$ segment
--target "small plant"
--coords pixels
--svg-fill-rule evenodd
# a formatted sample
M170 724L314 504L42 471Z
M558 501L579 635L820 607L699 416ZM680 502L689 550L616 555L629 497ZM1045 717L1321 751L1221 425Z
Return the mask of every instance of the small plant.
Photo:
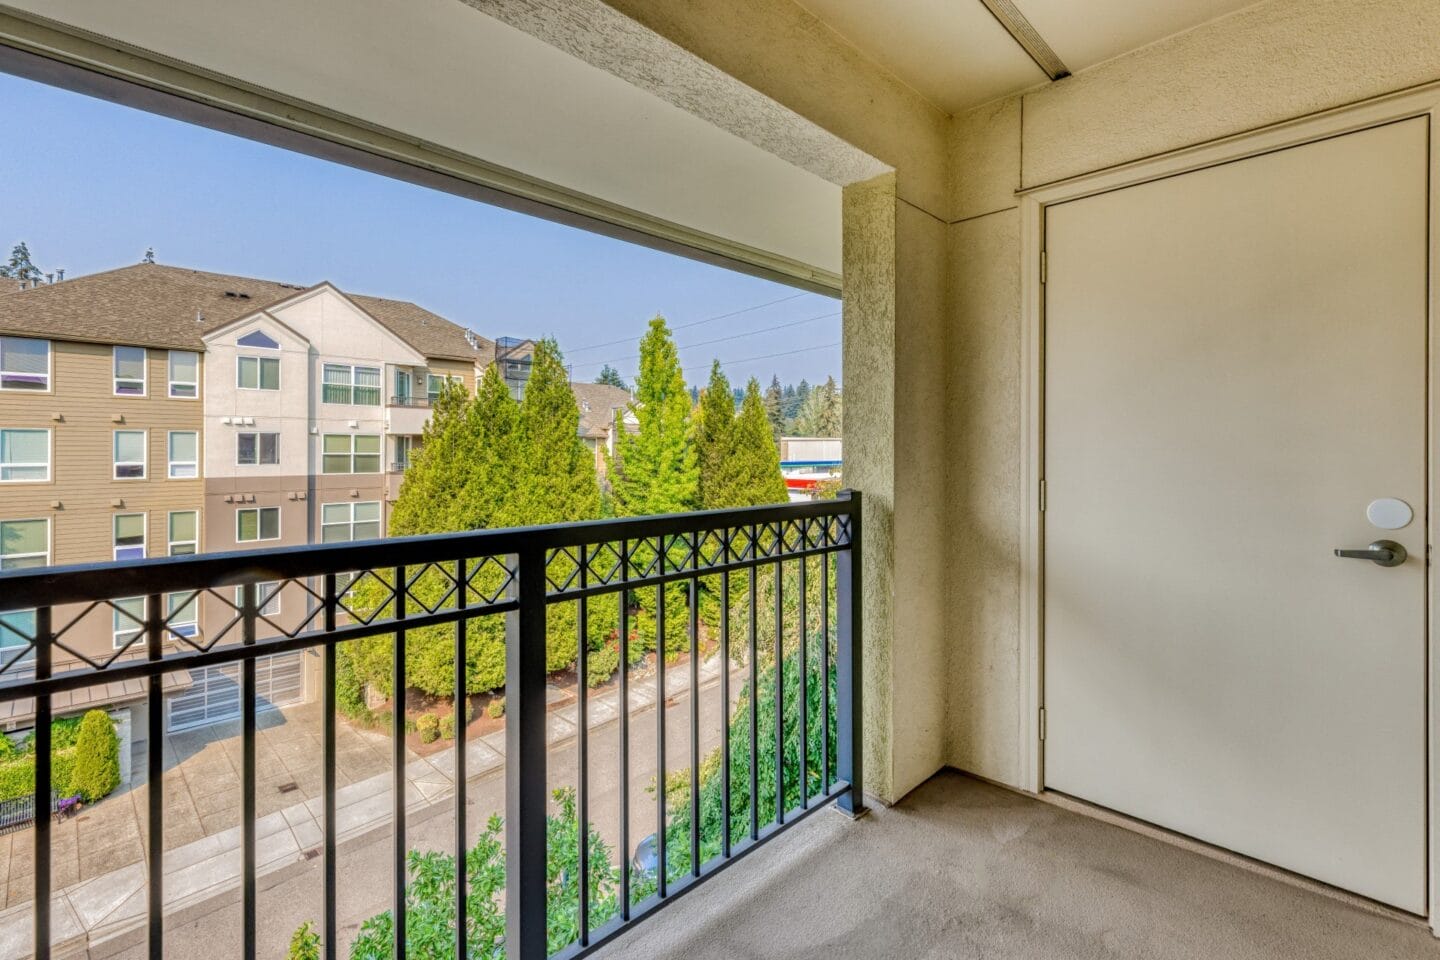
M416 726L422 743L429 744L440 738L442 727L442 720L435 715L426 713L418 717L416 721Z
M71 776L71 789L82 796L87 803L92 803L111 793L119 784L119 742L112 719L102 710L92 710L84 714L76 741L74 770Z
M438 734L440 738L448 740L455 740L455 717L453 713L439 717L439 727Z
M505 697L497 697L492 699L486 708L486 715L492 719L498 719L504 716L505 712Z
M305 921L300 927L295 930L290 941L285 960L320 960L320 951L321 939L318 933L314 931L310 921Z

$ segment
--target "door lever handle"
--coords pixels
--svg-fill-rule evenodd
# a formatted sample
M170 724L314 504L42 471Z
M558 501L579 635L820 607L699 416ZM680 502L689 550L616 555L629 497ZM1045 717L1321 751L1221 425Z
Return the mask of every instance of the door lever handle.
M1381 566L1392 567L1402 565L1407 558L1407 550L1399 543L1392 540L1376 540L1365 549L1334 549L1335 557L1369 560Z

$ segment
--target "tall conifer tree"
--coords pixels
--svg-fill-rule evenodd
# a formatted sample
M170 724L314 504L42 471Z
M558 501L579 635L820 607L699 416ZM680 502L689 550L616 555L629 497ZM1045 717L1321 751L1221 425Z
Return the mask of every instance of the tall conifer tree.
M706 505L716 507L742 507L784 502L788 501L788 492L780 469L779 454L758 382L752 378L747 385L745 397L733 425L729 455L725 457L713 486L714 502Z
M730 456L735 415L735 405L730 384L717 359L713 364L709 382L696 409L695 438L699 471L699 506L705 510L725 506L720 501L717 485L720 481L726 459Z
M598 517L601 509L594 457L579 435L579 407L560 354L558 344L551 338L537 343L532 366L519 414L517 473L514 485L516 522L525 525L577 521Z
M640 367L635 383L635 398L629 406L638 423L637 433L621 432L616 439L617 455L609 465L615 507L618 515L627 516L680 512L692 509L697 501L698 469L689 426L691 403L679 363L678 353L664 318L656 315L640 344Z

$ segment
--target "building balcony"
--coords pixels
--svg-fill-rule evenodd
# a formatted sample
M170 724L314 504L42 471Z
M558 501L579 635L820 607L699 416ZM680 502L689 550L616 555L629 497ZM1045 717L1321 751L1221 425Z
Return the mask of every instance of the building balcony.
M388 399L386 407L387 431L393 434L418 435L422 433L430 418L430 403L427 397L397 397L393 396Z

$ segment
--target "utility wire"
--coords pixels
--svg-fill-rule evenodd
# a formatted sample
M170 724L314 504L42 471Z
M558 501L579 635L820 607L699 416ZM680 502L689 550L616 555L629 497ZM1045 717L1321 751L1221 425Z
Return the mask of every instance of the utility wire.
M726 319L807 296L816 295L806 291L727 313L683 324L671 326L671 331L684 329L723 319ZM571 354L633 341L637 338L630 336L602 343L598 343L572 349L566 352Z
M723 368L737 364L788 356L841 346L841 340L830 343L794 350L752 357L742 358L721 362L721 367ZM710 364L703 364L682 369L686 372L709 369Z
M821 320L840 317L842 312L836 311L830 313L785 323L761 329L683 345L677 345L677 350L685 350L763 334ZM628 362L639 359L639 354L599 361L586 361L572 365L577 367L598 366L614 363Z

